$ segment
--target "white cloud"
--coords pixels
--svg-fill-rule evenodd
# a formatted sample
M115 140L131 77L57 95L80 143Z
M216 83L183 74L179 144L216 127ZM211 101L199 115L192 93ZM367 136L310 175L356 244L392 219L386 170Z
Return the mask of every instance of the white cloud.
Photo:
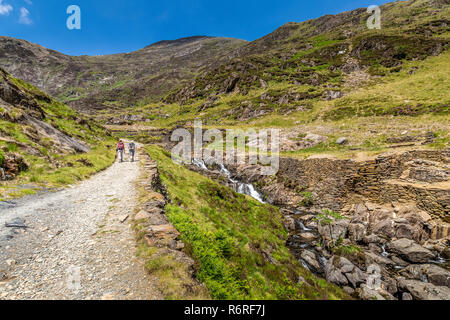
M9 15L9 14L13 9L14 8L10 5L5 3L6 4L3 4L3 0L0 0L0 15Z
M31 0L24 0L27 4L32 5L33 4Z
M32 23L32 21L29 17L29 11L25 8L22 7L20 10L20 14L19 23L23 24L27 24L27 25Z

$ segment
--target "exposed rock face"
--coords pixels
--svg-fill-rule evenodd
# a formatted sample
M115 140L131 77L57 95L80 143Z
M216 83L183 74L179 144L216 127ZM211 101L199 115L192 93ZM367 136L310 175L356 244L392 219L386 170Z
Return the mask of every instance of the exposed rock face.
M73 151L80 153L85 153L90 151L90 147L81 141L67 135L56 129L50 125L40 120L27 116L25 116L26 122L35 128L40 136L49 138L55 141L54 147L60 149L63 154L64 151L68 152Z
M61 155L73 153L84 153L90 151L90 145L70 135L59 128L56 120L64 117L59 112L63 113L67 124L82 127L79 132L83 132L87 134L93 134L90 122L73 114L66 116L71 111L65 106L59 105L44 93L14 78L0 68L0 119L11 125L0 128L0 142L17 147L18 151L10 152L6 146L0 151L5 154L0 177L2 179L11 180L21 172L27 170L31 164L26 162L21 154L25 154L44 158L51 162L49 155L42 151L43 147L51 153ZM46 108L46 104L55 106L51 112ZM18 131L22 136L21 141L17 141Z

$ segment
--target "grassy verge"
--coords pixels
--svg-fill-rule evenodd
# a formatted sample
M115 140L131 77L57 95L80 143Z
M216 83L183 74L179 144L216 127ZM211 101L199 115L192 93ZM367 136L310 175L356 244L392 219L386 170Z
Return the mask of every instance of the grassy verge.
M285 244L288 235L282 224L282 216L277 208L259 203L248 197L236 193L232 190L172 162L169 154L156 146L147 148L149 154L158 164L161 178L167 189L172 203L166 207L166 215L180 233L187 251L194 259L198 265L197 274L199 280L205 284L214 299L340 299L347 298L339 288L316 277L302 267L291 254Z
M133 221L133 229L136 234L138 247L136 255L145 261L145 269L154 277L160 291L166 300L204 300L211 299L205 287L200 285L196 280L191 277L190 265L179 261L173 256L179 252L170 251L163 247L151 246L145 239L148 227L146 219ZM136 184L136 188L138 191L138 206L136 210L142 205L151 201L159 201L164 200L161 194L154 192L147 192L142 186L142 182L147 182L149 178L147 173L144 173Z

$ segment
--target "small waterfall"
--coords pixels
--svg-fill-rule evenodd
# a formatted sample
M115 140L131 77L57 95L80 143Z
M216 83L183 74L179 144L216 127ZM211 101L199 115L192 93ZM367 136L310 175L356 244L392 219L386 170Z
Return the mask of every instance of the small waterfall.
M382 252L381 254L383 257L387 257L385 258L389 257L390 254L386 251L386 246L384 245L381 246Z
M219 164L220 170L220 172L227 176L227 177L231 183L235 184L239 184L237 183L239 182L231 178L231 174L229 170L222 164Z
M247 195L255 199L261 203L265 203L263 199L262 198L261 194L257 192L252 184L239 183L238 185L237 192L243 194Z
M438 264L444 264L448 261L446 260L438 253L435 259L436 260L432 260L429 262L433 263Z
M222 164L218 164L220 169L220 172L225 175L234 187L235 191L241 194L247 195L264 204L263 196L258 192L256 190L252 184L243 183L235 180L231 178L231 174L229 170ZM200 159L193 159L192 164L196 166L205 171L209 171L204 161Z
M309 271L311 271L310 267L308 265L303 259L299 259L299 260L304 268Z
M327 265L328 261L324 256L320 255L319 254L319 259L321 264L324 269L325 269L326 265Z
M203 170L208 171L208 169L204 161L200 159L195 159L195 157L192 161L193 165L194 165L202 169Z
M306 227L303 222L297 221L298 224L302 232L309 232L314 230L311 229Z

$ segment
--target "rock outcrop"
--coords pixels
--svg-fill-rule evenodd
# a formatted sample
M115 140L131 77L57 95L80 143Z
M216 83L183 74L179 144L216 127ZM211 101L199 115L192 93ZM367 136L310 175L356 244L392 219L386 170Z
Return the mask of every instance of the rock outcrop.
M21 172L32 166L32 162L25 160L26 156L31 156L45 159L56 166L60 165L53 158L57 156L89 152L91 148L87 142L82 140L87 137L97 139L101 136L107 136L106 132L99 126L79 116L69 108L57 102L46 94L26 83L13 77L0 67L0 154L3 154L0 165L1 169L0 180L11 180Z

